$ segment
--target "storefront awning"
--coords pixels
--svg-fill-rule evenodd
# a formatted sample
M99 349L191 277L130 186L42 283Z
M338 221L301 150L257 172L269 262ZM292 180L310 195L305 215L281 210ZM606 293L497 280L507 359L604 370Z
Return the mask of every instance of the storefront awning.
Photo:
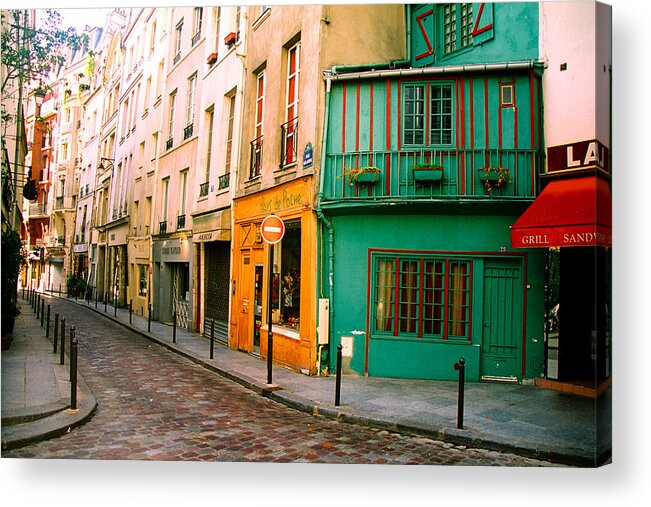
M541 248L571 246L612 246L612 198L608 182L600 177L591 176L578 178L558 180L550 182L536 199L511 228L511 243L513 248Z

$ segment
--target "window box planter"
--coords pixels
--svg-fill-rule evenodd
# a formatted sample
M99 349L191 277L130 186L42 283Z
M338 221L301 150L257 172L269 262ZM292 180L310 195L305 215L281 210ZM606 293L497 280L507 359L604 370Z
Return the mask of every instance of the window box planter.
M379 179L380 169L376 167L369 166L367 167L352 168L344 167L344 173L340 176L346 177L348 184L352 186L356 183L361 184L374 184Z
M230 47L235 44L237 37L235 32L230 32L224 39L224 44Z
M431 164L418 164L413 167L414 180L418 182L438 182L442 180L443 176L443 168L441 165Z
M484 168L479 169L481 182L483 182L487 193L492 191L495 188L500 188L511 182L511 173L507 168L499 167L491 167L489 166Z
M218 57L217 52L214 52L210 54L207 59L207 63L211 65L215 63L216 63Z

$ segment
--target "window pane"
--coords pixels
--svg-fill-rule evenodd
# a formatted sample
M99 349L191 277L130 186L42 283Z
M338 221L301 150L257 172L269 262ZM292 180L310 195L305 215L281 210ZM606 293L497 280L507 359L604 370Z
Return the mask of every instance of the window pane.
M393 327L393 305L395 281L394 275L395 269L395 261L391 260L380 259L377 264L376 279L375 302L374 301L376 322L375 327L377 331L392 331Z
M444 315L443 311L444 299L444 269L445 265L444 261L426 261L424 267L424 295L423 310L424 314L423 319L423 335L436 335L441 336L443 333L443 321Z
M424 144L425 106L425 85L408 85L404 87L403 120L403 142L406 144Z
M452 85L447 84L443 85L431 84L430 114L430 143L436 145L448 145L452 143L452 130L453 126L452 119L453 112L452 91Z
M448 332L450 336L467 337L468 333L470 293L469 280L469 263L465 262L453 262L451 261L449 265L448 282L449 286L448 317Z
M400 333L412 334L417 332L417 321L419 277L419 262L414 260L401 261L400 266L400 277L399 310L399 329Z

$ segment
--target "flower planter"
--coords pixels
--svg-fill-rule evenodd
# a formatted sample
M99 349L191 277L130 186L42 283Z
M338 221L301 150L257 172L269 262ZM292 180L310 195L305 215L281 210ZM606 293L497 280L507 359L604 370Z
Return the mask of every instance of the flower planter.
M214 52L210 54L207 59L207 63L212 65L213 64L217 61L218 56L216 52Z
M224 44L230 47L231 46L236 43L236 36L235 32L231 32L225 37L224 42Z
M413 173L415 181L424 182L430 181L431 182L437 182L442 180L443 174L443 168L414 168Z
M376 182L378 178L379 173L374 171L367 171L360 173L356 176L355 181L360 184L371 184Z
M489 171L482 176L483 181L495 182L499 181L500 177L500 173L493 171Z

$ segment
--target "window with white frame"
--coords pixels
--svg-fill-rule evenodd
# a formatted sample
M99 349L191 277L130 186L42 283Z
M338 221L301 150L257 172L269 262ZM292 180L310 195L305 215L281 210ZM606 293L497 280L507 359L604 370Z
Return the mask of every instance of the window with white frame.
M194 7L193 24L193 30L192 45L194 46L199 40L201 36L202 23L203 13L203 7Z
M285 122L282 129L282 139L281 166L286 166L295 163L297 158L297 143L298 127L299 105L299 86L300 64L300 40L287 49L286 94Z
M175 50L173 62L176 63L180 60L181 49L182 43L182 39L183 19L175 26L175 45L174 43Z
M228 114L226 129L226 154L224 175L229 175L231 171L232 145L233 143L234 119L235 111L235 101L236 95L233 94L226 97ZM226 180L225 178L223 183L221 180L219 185L220 189L227 187L224 183Z
M175 112L176 100L177 91L176 90L170 94L169 99L169 109L168 132L168 142L173 139L174 127L174 116Z
M196 92L197 75L195 72L188 80L188 91L187 102L186 121L186 125L189 126L194 123L195 100Z
M213 131L214 123L214 106L211 106L206 112L206 119L208 127L207 131L208 131L206 147L206 154L205 177L205 183L209 182L210 178L210 173L212 154ZM207 187L205 191L207 195Z

